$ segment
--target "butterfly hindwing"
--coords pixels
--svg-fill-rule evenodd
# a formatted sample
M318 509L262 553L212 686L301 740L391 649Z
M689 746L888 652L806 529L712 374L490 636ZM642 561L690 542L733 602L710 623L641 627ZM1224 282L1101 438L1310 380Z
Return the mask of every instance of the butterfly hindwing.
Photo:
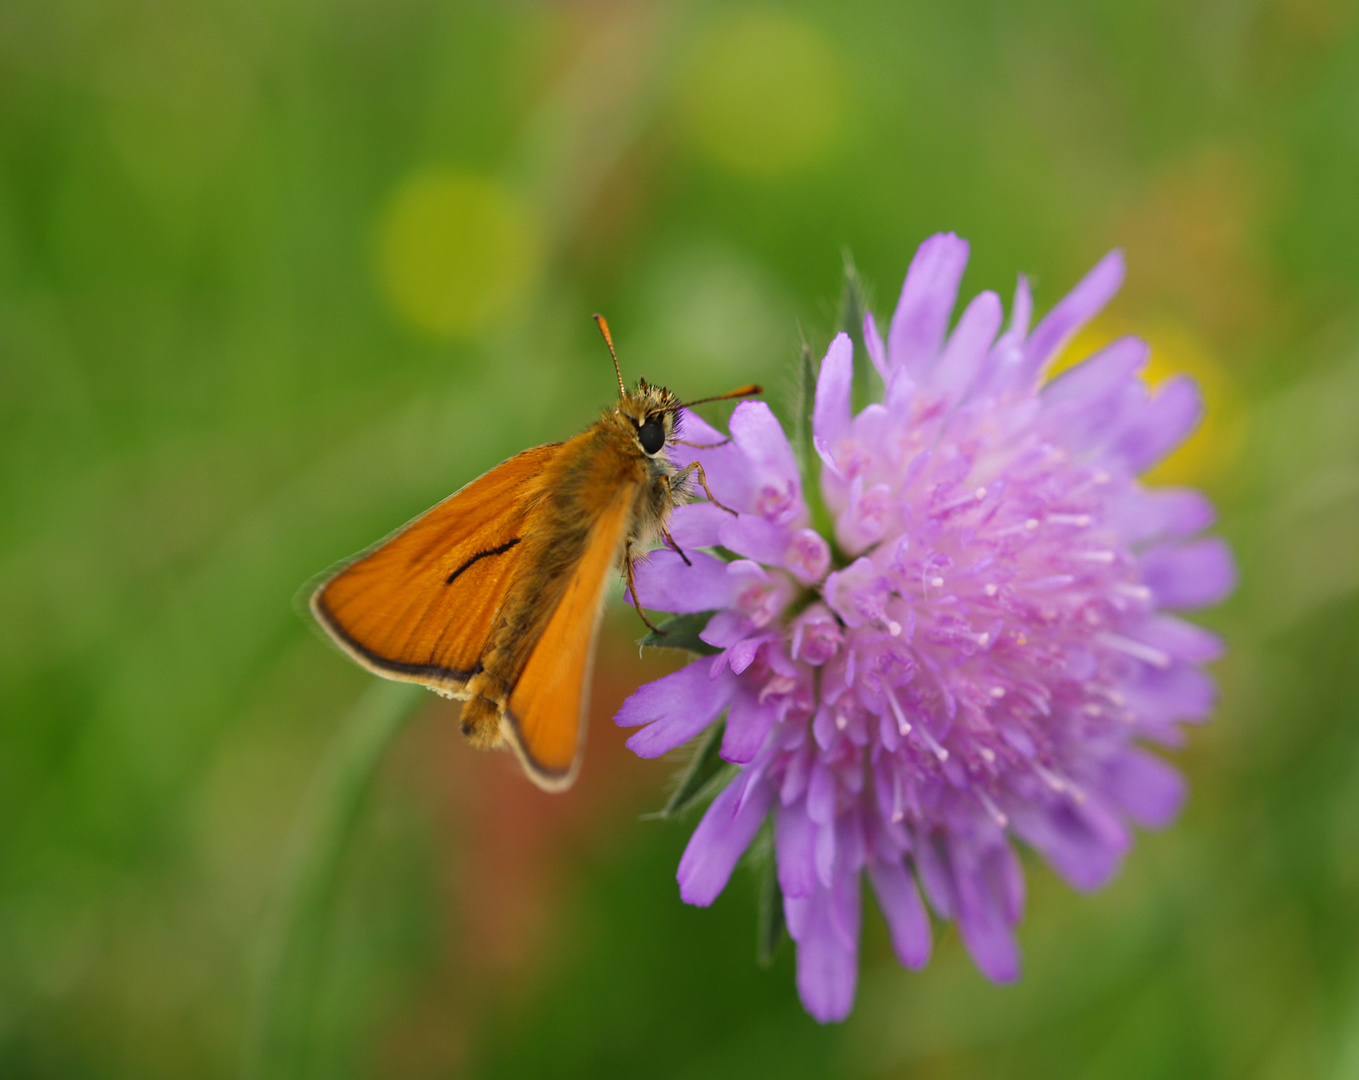
M597 631L608 585L625 541L637 486L634 482L617 485L612 498L593 524L584 553L576 565L563 594L512 687L505 710L506 733L532 778L541 786L555 791L567 787L574 779L582 752Z

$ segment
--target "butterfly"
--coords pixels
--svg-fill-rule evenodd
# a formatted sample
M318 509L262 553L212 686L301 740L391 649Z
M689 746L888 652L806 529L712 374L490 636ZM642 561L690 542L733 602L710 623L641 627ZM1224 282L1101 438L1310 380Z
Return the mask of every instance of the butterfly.
M678 445L698 446L680 439L680 411L688 405L760 394L754 384L718 396L682 404L669 390L639 381L635 390L625 388L607 322L596 315L618 377L618 403L573 439L528 449L490 470L373 547L345 563L314 591L309 605L318 622L350 657L379 676L421 684L442 695L463 701L461 730L477 748L511 747L534 783L555 792L572 785L581 762L595 642L608 584L616 568L626 575L633 604L653 632L633 589L633 561L658 538L681 552L666 528L671 510L690 496L691 476L718 507L699 462L677 468L669 452Z

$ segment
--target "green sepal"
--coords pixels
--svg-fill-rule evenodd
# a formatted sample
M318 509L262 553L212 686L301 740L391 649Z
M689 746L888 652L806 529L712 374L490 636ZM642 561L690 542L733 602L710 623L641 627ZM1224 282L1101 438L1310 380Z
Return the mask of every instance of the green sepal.
M776 859L770 857L765 862L759 887L757 914L757 962L764 967L772 966L777 951L786 936L786 925L783 898L778 879Z
M765 821L746 853L745 860L756 876L757 908L756 959L761 966L767 967L772 964L775 954L785 935L786 927L782 894L778 879L773 835L772 818Z
M650 631L640 640L643 646L686 650L700 656L709 656L717 654L722 650L702 640L699 636L714 612L703 612L675 616L661 624L658 628L661 632Z
M852 393L853 410L857 415L871 400L881 400L881 384L876 368L868 358L863 329L865 315L870 307L870 300L850 253L846 249L843 254L844 264L844 279L837 323L838 330L848 334L853 344L856 357Z
M725 728L725 718L712 725L699 739L692 757L683 771L678 774L675 788L663 809L646 817L665 819L677 817L718 787L724 786L734 772L734 767L722 760L719 753ZM719 784L714 783L720 776L723 781Z

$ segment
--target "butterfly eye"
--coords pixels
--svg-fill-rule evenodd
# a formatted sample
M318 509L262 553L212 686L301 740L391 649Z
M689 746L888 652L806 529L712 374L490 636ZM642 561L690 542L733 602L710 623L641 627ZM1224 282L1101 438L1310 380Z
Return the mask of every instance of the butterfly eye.
M637 437L644 451L649 455L654 455L662 449L665 441L665 434L663 424L660 417L647 417L645 422L638 427Z

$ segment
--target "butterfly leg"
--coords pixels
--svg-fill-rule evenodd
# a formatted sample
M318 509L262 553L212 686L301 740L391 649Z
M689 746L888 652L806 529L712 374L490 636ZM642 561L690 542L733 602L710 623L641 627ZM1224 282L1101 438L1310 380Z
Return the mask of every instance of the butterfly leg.
M639 616L646 626L654 633L660 635L665 635L666 631L659 628L652 623L643 611L638 598L636 590L633 563L632 544L630 540L626 546L624 558L628 588L634 606Z
M707 483L703 466L698 462L693 462L676 472L673 481L677 482L686 479L690 473L697 473L698 481L711 503L719 508L735 516L738 512L722 504L712 493Z
M661 535L663 540L684 562L688 566L692 566L692 563L684 552L679 546L667 529L662 526Z

